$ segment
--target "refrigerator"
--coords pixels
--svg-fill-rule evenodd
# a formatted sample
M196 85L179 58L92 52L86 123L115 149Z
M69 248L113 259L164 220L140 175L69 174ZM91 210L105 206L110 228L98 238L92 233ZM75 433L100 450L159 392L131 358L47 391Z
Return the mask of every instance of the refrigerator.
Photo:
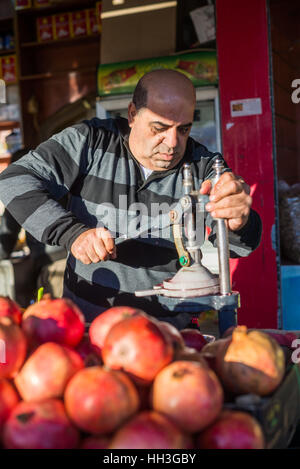
M215 86L202 87L196 88L196 104L193 123L190 136L204 145L212 152L222 152L221 143L220 122L219 97L218 88ZM101 119L120 117L127 118L127 108L132 98L132 94L119 94L121 95L98 97L96 101L96 116ZM203 257L201 262L213 273L218 273L219 268L218 264L217 249L212 246L211 243L206 240L202 248Z
M214 87L206 87L196 88L196 105L193 124L191 131L190 136L204 145L211 151L221 151L220 120L219 105L218 88ZM132 97L131 93L106 97L98 97L96 101L96 116L101 119L105 119L111 117L123 117L127 118L127 111L128 105Z

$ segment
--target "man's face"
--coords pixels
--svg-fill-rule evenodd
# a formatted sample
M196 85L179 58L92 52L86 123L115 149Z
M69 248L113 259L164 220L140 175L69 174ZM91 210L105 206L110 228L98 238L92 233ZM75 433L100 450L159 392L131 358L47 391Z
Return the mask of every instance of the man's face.
M184 154L193 119L194 109L194 104L193 100L185 100L179 97L172 98L171 102L159 102L154 99L147 103L147 107L140 109L137 113L133 103L130 103L128 111L129 118L128 118L131 129L129 140L130 150L137 160L144 166L152 170L161 171L173 168L182 158Z

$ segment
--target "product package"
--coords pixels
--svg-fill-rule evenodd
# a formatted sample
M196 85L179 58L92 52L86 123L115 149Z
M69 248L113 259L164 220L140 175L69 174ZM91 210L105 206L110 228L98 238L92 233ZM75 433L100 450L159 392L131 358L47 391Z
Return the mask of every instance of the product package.
M37 34L38 42L42 42L52 40L54 39L54 25L53 16L49 16L45 17L41 17L37 18Z
M15 0L15 9L18 10L30 8L32 7L32 1L30 0Z
M54 15L54 39L63 39L70 38L71 36L71 25L70 16L72 16L68 13L61 13L63 14L58 14Z

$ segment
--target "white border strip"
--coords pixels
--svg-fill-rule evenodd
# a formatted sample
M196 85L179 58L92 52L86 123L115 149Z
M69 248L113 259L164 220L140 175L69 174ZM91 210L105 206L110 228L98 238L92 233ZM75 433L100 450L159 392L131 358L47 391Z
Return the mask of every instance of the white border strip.
M163 9L177 6L177 0L172 1L162 2L158 4L153 4L137 7L127 8L110 11L101 13L101 19L103 19L120 16L132 14L145 12Z

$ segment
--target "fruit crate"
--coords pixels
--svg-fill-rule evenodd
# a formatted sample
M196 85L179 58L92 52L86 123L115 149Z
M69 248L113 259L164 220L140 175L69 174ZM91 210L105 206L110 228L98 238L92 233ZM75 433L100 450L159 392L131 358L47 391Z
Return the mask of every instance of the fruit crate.
M284 379L281 384L271 396L261 397L257 395L250 394L236 397L234 402L226 402L225 407L232 410L239 410L248 412L259 421L265 436L266 446L267 449L281 449L288 448L300 423L300 365L294 364L288 366Z

